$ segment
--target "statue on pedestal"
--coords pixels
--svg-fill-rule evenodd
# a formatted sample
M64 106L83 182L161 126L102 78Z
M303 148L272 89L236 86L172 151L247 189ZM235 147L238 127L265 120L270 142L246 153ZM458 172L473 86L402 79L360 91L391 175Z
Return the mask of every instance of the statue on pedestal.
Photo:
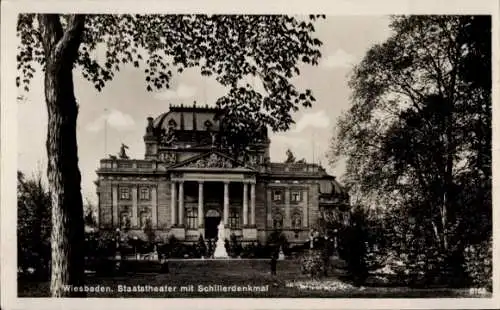
M218 226L218 235L217 242L215 247L214 258L228 258L228 256L227 252L225 248L225 229L222 220Z

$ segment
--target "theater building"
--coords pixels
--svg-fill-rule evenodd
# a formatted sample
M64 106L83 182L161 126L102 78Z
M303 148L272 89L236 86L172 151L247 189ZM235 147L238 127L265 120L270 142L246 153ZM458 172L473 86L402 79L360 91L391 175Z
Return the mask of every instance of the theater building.
M290 160L284 163L270 162L269 151L270 142L266 130L262 130L260 142L252 145L246 160L233 158L217 145L224 133L215 117L217 110L207 107L194 106L171 106L169 111L154 118L148 117L144 138L145 148L145 159L129 159L123 145L119 155L100 160L97 182L99 224L100 230L120 231L144 237L145 227L152 228L161 240L173 234L180 240L195 241L202 235L205 239L215 238L218 233L218 224L223 221L226 237L234 234L244 241L265 241L267 235L278 228L285 234L290 243L303 242L309 238L310 231L321 216L334 216L342 220L347 214L348 196L333 176L327 174L319 164Z

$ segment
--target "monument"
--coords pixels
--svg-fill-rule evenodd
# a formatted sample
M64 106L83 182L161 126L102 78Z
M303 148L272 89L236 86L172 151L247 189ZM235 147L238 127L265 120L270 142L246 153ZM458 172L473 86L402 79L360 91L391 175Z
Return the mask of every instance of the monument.
M285 257L282 246L280 246L278 260L284 260L285 258Z
M218 226L218 236L214 254L214 258L228 258L228 256L227 252L225 248L225 237L224 239L225 234L224 233L225 229L223 224L222 220Z

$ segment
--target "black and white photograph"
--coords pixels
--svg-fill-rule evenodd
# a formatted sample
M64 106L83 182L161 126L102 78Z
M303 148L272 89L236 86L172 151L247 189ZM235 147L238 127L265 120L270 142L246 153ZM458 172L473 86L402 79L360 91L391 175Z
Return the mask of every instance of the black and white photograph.
M164 300L163 309L172 300L241 299L234 308L250 299L266 300L268 306L282 298L333 300L396 299L414 301L454 298L455 308L461 299L494 301L493 171L494 153L493 89L498 87L496 52L498 41L498 12L477 10L469 12L373 12L335 14L335 4L323 12L304 6L302 11L240 11L184 10L178 2L175 10L143 12L136 4L126 11L43 8L35 10L26 4L2 6L2 60L15 70L8 75L2 66L2 295L9 285L9 300L69 298Z

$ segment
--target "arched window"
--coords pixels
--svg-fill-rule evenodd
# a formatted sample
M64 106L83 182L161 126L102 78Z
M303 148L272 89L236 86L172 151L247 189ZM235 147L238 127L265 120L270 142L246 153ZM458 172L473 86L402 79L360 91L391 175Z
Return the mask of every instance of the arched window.
M302 214L298 212L297 212L293 214L292 219L292 225L293 229L300 229L302 226Z
M231 211L229 215L229 224L230 228L235 229L239 229L240 227L240 216L239 212L235 211Z
M196 208L189 208L186 215L187 217L187 227L193 229L199 228L198 227L198 215L197 210L194 209Z
M283 225L283 216L279 213L278 213L273 216L273 229L282 229Z

